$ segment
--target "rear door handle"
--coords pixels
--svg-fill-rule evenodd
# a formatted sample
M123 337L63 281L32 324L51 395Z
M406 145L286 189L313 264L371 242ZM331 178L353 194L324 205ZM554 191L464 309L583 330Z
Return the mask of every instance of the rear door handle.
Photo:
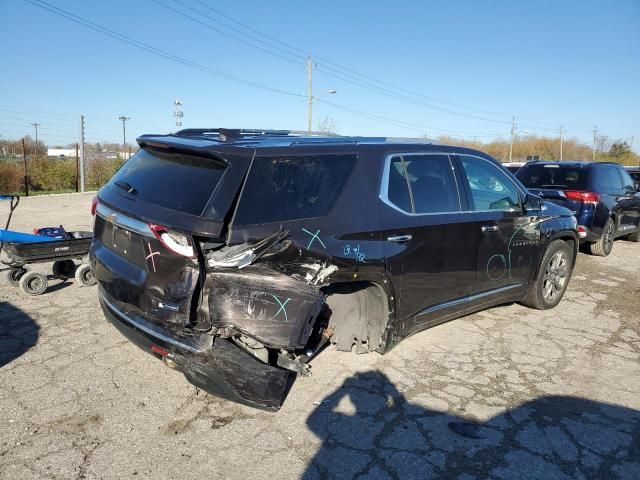
M498 230L498 226L492 225L483 225L481 228L482 232L489 233L497 232Z
M387 239L388 241L393 242L401 243L406 242L412 239L412 235L405 235L389 236Z

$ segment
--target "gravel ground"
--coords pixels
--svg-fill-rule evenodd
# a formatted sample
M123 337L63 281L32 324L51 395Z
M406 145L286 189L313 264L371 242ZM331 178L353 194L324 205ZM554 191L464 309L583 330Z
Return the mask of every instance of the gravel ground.
M226 479L361 478L640 478L640 245L618 240L610 257L602 258L580 255L565 299L552 311L538 312L516 304L495 308L427 330L404 341L387 355L370 354L357 356L328 349L313 362L313 376L298 379L280 413L268 413L233 404L197 391L177 372L169 369L125 340L102 316L94 289L52 279L48 293L32 299L4 283L0 288L0 478L222 478ZM63 195L24 199L14 216L13 225L18 231L59 223L70 229L90 228L89 206L92 195ZM5 201L0 204L0 219L4 218Z

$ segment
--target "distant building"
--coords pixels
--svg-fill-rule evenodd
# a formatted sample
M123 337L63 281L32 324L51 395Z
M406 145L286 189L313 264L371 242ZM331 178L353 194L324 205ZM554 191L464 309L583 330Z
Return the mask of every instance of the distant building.
M48 148L47 151L47 155L50 157L73 157L75 158L76 153L75 149L53 148Z

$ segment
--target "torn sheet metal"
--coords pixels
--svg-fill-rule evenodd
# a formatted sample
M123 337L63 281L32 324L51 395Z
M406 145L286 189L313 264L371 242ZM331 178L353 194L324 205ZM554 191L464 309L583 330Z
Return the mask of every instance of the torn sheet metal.
M212 328L230 327L257 339L268 346L291 349L304 348L312 331L315 320L324 302L324 296L316 287L262 265L251 265L241 269L232 269L216 270L208 273L205 289L209 291L208 304Z

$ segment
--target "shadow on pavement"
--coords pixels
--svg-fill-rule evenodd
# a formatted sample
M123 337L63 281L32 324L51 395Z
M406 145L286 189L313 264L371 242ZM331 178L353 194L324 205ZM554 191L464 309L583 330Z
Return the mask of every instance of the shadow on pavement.
M9 302L0 302L0 368L19 357L31 348L36 345L39 334L39 327L30 316Z
M341 387L324 399L307 420L307 425L322 441L322 445L302 478L306 480L321 478L334 479L369 478L414 479L447 478L455 479L514 478L557 479L584 478L640 478L640 411L574 397L558 396L541 397L479 423L468 422L463 418L408 402L383 373L371 371L354 375L345 381Z

